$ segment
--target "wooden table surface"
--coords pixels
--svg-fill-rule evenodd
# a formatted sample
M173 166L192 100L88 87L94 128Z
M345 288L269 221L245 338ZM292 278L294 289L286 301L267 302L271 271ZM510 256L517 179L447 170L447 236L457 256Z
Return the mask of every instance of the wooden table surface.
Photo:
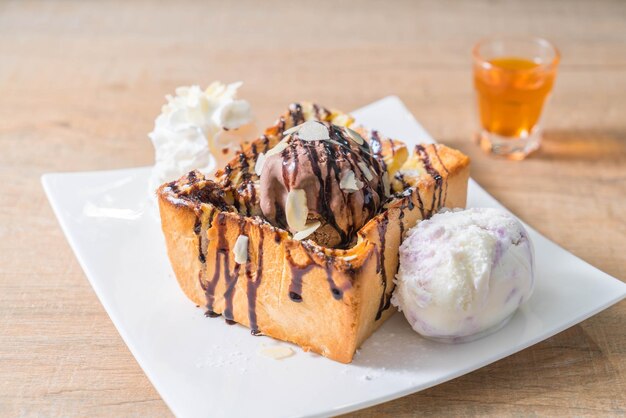
M67 243L41 189L40 176L44 172L110 169L152 164L153 152L147 137L167 93L182 84L245 80L242 96L251 101L261 124L267 124L292 101L308 99L348 111L390 94L398 94L433 137L472 156L472 176L506 206L552 240L609 274L626 279L626 2L482 1L397 2L367 1L348 3L329 1L287 2L112 2L1 2L0 12L0 416L169 416L170 412L127 349L92 290ZM618 415L626 413L626 303L622 302L586 321L524 351L448 383L352 414L356 416L472 415ZM485 156L469 139L475 126L469 51L475 40L493 33L533 34L549 38L561 48L563 58L556 89L545 119L547 132L542 150L531 159L516 163Z

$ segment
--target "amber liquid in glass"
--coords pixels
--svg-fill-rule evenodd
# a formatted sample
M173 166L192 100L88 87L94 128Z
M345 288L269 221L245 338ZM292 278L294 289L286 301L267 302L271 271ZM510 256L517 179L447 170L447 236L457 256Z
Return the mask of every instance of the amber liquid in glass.
M519 138L528 136L539 120L544 103L553 86L556 70L543 68L534 61L522 58L510 57L503 57L488 61L492 65L488 68L476 68L474 74L474 81L478 96L478 101L481 124L486 131L505 137Z

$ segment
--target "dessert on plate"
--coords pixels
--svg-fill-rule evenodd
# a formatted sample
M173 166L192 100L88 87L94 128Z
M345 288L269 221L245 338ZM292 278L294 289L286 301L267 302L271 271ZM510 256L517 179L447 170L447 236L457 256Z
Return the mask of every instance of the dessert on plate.
M387 138L377 132L355 127L351 116L311 103L294 103L263 135L248 144L211 179L199 171L192 171L177 180L161 185L157 192L168 255L181 288L194 303L206 307L208 316L222 315L228 323L239 323L249 327L253 334L261 334L288 341L337 361L350 362L356 350L392 313L391 299L399 260L398 253L404 234L420 220L429 218L443 207L460 208L465 206L470 160L460 152L439 144L418 145L411 154L402 141Z

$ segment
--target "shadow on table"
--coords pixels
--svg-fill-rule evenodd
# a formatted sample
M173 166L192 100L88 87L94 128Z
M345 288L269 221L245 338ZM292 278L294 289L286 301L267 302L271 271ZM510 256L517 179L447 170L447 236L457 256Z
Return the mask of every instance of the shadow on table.
M531 157L538 159L551 160L582 161L614 161L626 158L626 132L593 130L583 131L578 130L574 131L560 130L554 131L546 131L543 136L541 147L537 153Z

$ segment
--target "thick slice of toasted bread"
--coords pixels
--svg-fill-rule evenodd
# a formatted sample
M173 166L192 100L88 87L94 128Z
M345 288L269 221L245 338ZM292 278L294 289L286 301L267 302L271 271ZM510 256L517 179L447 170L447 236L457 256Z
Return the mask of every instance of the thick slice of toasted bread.
M295 241L288 232L271 225L258 216L257 204L248 197L242 201L241 184L247 177L248 189L255 186L252 180L255 154L271 146L289 125L285 116L276 125L242 151L243 156L219 173L217 183L206 179L200 172L192 172L175 182L162 185L157 192L169 258L181 288L192 301L207 308L210 316L221 314L225 319L250 327L253 334L260 333L291 342L340 362L350 362L357 348L394 310L389 308L394 278L398 268L398 249L405 231L443 207L465 207L470 160L460 152L441 145L419 145L405 164L399 164L390 153L398 154L404 163L408 156L407 148L399 141L390 141L371 132L360 130L370 142L375 134L381 142L381 156L388 165L397 164L392 189L398 193L385 204L382 211L358 231L355 245L345 250L326 248L309 241ZM303 120L309 117L342 117L334 111L311 112L312 105L299 105ZM247 245L234 247L240 236L247 236Z

